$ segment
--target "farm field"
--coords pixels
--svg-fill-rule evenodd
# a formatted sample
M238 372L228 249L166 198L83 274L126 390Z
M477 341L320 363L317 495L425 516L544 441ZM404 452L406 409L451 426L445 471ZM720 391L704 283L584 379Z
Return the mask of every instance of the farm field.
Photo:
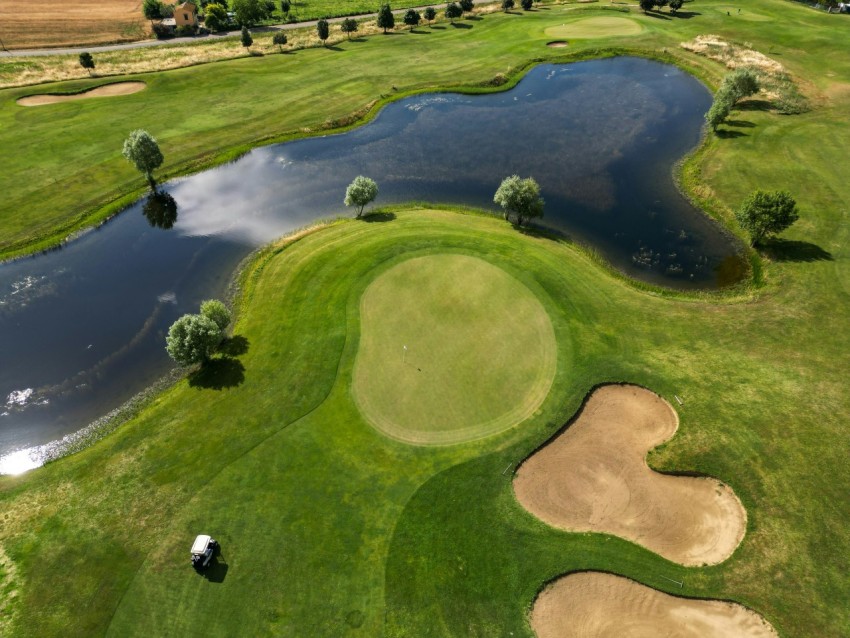
M142 14L140 0L73 0L59 4L40 0L27 1L19 0L5 0L0 6L0 36L6 48L15 49L89 45L133 41L148 38L150 31L149 24Z
M569 47L547 50L552 30L609 12L550 7L526 14L488 15L465 29L451 27L314 49L120 77L147 84L140 93L24 107L16 99L37 93L80 91L103 83L102 78L0 91L0 146L13 149L0 176L0 256L29 253L108 216L142 191L142 181L120 157L121 142L131 128L146 127L160 139L171 176L227 160L253 145L349 126L395 96L439 88L490 91L497 75L515 79L532 59L564 60L628 52L675 62L716 86L724 65L678 46L706 33L744 44L781 62L807 97L808 111L781 116L759 100L744 106L681 166L682 187L711 214L733 227L730 213L753 188L790 189L801 207L801 220L753 260L759 276L746 288L727 294L682 294L635 285L568 240L517 229L492 216L424 205L395 206L360 220L332 221L266 247L241 272L234 333L219 358L160 394L111 435L84 451L17 477L0 476L0 636L256 635L430 637L533 635L534 606L582 580L582 588L730 601L756 635L794 637L850 635L850 537L844 504L850 488L846 354L850 349L850 187L840 174L850 142L850 59L826 57L846 36L846 16L830 16L781 0L751 0L740 19L719 2L699 0L678 18L615 13L638 25L596 39L567 35ZM637 474L710 477L726 486L745 512L743 538L727 560L676 561L600 528L576 533L570 523L549 525L517 498L524 468L592 402L591 393L612 384L634 384L659 395L676 413L678 428L668 427ZM219 539L222 553L204 578L189 567L188 547L199 532ZM470 351L478 366L451 378L421 376L456 367ZM418 273L421 296L404 298L405 283ZM433 310L444 295L456 295L452 313ZM426 412L440 410L446 418L430 423ZM572 26L584 36L599 22ZM515 342L511 320L523 322ZM517 378L503 374L515 362Z

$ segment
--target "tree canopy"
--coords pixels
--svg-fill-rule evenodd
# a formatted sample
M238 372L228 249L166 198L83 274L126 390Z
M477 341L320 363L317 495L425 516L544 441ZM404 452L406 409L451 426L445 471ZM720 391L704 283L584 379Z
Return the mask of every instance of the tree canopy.
M328 21L324 19L317 20L316 27L318 38L322 41L323 45L329 36L329 25Z
M274 34L273 39L273 44L277 45L282 53L282 46L287 44L288 40L287 35L279 30L278 32Z
M79 54L79 61L80 65L88 71L91 76L91 72L95 67L95 63L92 55L88 52L83 52Z
M424 18L428 21L429 25L436 17L436 10L432 7L428 7L423 11Z
M264 0L232 0L231 7L235 17L236 23L242 26L251 26L259 22L268 17L268 9Z
M230 312L223 302L215 299L211 299L203 301L200 307L200 314L212 320L222 332L227 328L231 321L232 317Z
M358 30L358 25L357 21L353 18L347 18L342 21L340 28L342 32L347 34L348 39L350 40L351 34Z
M752 245L757 244L769 236L780 233L792 225L799 217L796 202L788 191L768 191L756 190L745 199L740 209L736 211L735 216L741 226L750 236Z
M408 9L404 16L404 24L412 27L416 27L420 23L421 19L421 14L414 9Z
M214 321L208 317L201 315L188 314L181 317L170 327L166 340L166 349L170 357L180 365L188 366L204 362L208 360L222 340L222 331Z
M463 14L462 10L458 4L454 2L450 2L447 6L445 11L445 15L449 18L452 24L455 18L459 18Z
M360 218L364 207L375 199L378 193L378 187L375 181L367 177L361 175L356 177L347 188L344 201L346 206L354 206L358 207L357 217Z
M513 222L518 225L522 225L530 219L543 217L544 201L540 196L540 188L536 181L531 177L523 179L517 175L513 175L504 179L494 195L494 202L500 205L503 209L505 219Z
M377 20L377 26L383 30L386 34L388 29L393 29L395 25L395 19L389 4L383 4L380 9Z
M210 31L217 32L225 30L228 24L228 19L226 9L221 3L209 3L205 9L205 19L204 24Z
M243 47L248 48L253 44L253 40L252 36L250 32L246 26L242 26L240 39Z
M163 17L163 3L159 0L144 0L142 9L144 17L150 21L157 20L161 20Z
M123 146L123 155L129 161L146 177L152 189L155 189L156 184L152 172L161 165L164 159L157 142L148 132L140 128L130 133Z

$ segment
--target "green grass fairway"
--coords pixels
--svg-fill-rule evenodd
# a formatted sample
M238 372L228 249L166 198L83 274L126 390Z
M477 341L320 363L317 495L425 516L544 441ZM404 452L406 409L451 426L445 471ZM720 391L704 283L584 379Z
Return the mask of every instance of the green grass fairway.
M2 610L0 633L8 636L175 636L422 637L533 638L525 616L542 584L568 571L611 571L674 595L735 600L764 615L785 637L850 636L849 531L836 507L850 490L845 359L836 354L850 351L846 291L840 286L850 245L848 225L792 232L789 240L818 242L832 252L835 260L781 261L770 272L783 283L774 293L749 303L666 298L631 287L567 242L525 235L499 219L411 208L385 224L344 221L264 252L248 270L237 333L248 346L236 362L213 363L206 375L179 383L116 432L88 450L17 478L0 477L0 588L17 594ZM441 446L415 446L387 437L363 420L351 392L362 329L360 302L365 291L398 264L451 253L484 260L521 282L545 309L555 335L557 368L550 392L536 412L520 425L477 441ZM512 469L569 420L594 384L624 380L651 388L677 406L681 424L676 438L648 455L651 466L665 472L692 472L722 477L747 508L748 528L742 544L728 561L708 568L684 568L620 539L558 531L531 516L512 495ZM205 579L192 572L187 551L197 533L209 533L222 542L220 562Z
M619 17L593 17L576 20L559 26L545 28L546 35L554 38L594 39L619 36L631 36L639 34L643 31L643 27L633 20Z
M757 22L765 22L774 20L774 18L750 9L750 4L736 5L738 6L728 5L718 6L712 7L712 10L723 15L725 17L730 17L739 20L743 20Z
M542 305L525 285L499 268L476 257L447 254L413 258L394 266L375 280L366 291L361 302L361 340L354 371L353 396L367 420L388 435L415 444L444 444L479 438L516 425L532 414L545 399L555 374L557 349L552 325Z

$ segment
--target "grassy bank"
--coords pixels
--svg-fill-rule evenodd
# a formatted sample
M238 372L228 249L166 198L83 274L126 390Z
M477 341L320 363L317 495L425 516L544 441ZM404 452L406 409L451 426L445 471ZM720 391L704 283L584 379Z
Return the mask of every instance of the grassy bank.
M609 570L675 594L738 600L765 615L785 636L842 635L850 631L846 575L850 536L834 507L850 486L844 416L850 408L839 352L848 351L847 331L834 329L845 315L847 292L841 288L837 261L783 262L775 267L785 285L756 303L718 304L659 298L628 286L565 242L521 235L499 219L406 209L386 223L346 222L306 235L282 250L269 249L245 275L246 294L230 357L165 392L144 412L92 448L21 477L0 479L5 587L16 593L5 621L8 635L226 635L531 636L524 614L544 582L568 570ZM410 257L447 253L484 259L521 281L545 307L556 335L558 366L551 392L538 411L520 426L480 441L445 447L416 447L387 438L362 420L350 388L359 345L360 296L387 267ZM649 459L660 470L708 473L730 484L748 509L748 534L731 560L712 568L682 568L617 538L560 533L533 519L513 498L509 470L566 422L595 383L622 380L645 385L668 397L682 397L680 432ZM187 545L202 530L222 541L222 556L206 580L188 566ZM846 228L835 240L847 243Z
M17 97L42 91L77 91L104 81L88 80L0 92L0 146L15 149L0 177L0 185L7 194L0 208L0 257L9 257L53 245L72 231L107 218L143 189L143 181L120 156L121 143L131 129L148 128L160 141L167 160L161 174L173 176L224 161L253 146L347 123L367 112L369 106L411 91L490 84L497 75L509 75L535 58L572 60L614 45L659 55L662 50L705 78L717 79L722 66L679 49L679 42L710 31L775 54L804 85L817 107L805 117L820 127L832 127L832 121L850 99L843 87L850 79L850 63L830 54L843 35L841 19L775 0L761 0L751 6L772 19L758 22L728 16L708 2L678 18L644 16L634 11L628 15L644 29L638 36L572 40L566 49L547 49L547 27L611 12L593 8L550 7L519 15L491 14L457 28L442 24L435 28L340 43L332 49L308 49L288 55L266 55L163 72L125 76L145 81L149 88L135 95L25 108L14 103ZM844 157L818 145L800 145L802 175L783 185L798 194L805 207L818 205L819 179L806 166L839 166ZM780 134L759 140L769 146L757 151L763 173L783 175L783 156L773 154L769 144L783 145L781 131L791 119L755 111L746 116L769 122ZM749 173L730 182L708 179L719 200L735 206L739 195L754 183ZM738 142L753 142L750 130L743 138L725 140L718 152L737 154ZM849 141L842 126L829 136L837 148ZM830 58L828 77L820 61ZM220 95L239 95L239 99L222 101Z

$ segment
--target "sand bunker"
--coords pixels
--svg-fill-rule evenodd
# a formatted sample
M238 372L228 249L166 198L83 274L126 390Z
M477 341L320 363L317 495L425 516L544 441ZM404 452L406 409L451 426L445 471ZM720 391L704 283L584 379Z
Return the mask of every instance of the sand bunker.
M544 33L551 37L568 39L572 38L583 39L636 35L643 31L643 26L631 19L616 17L593 17L581 19L558 26L546 28Z
M18 99L17 104L24 106L36 106L90 98L116 96L132 94L140 91L146 88L145 82L119 82L97 87L80 93L70 94L44 94L27 96Z
M568 42L561 40L557 40L559 41L552 41L547 43L547 47L558 48L568 47Z
M777 633L760 615L738 604L719 601L680 598L663 593L622 577L602 573L588 572L568 575L556 581L544 589L535 602L530 619L532 627L539 638L622 638L656 638L662 636L670 638L777 638Z
M714 479L671 476L652 471L644 460L649 450L672 437L678 426L677 415L668 403L650 391L631 385L610 385L595 390L573 424L520 466L514 481L514 490L520 503L539 518L556 527L572 531L589 531L613 534L637 543L669 559L688 566L719 563L730 556L743 538L746 525L746 511L731 489Z

